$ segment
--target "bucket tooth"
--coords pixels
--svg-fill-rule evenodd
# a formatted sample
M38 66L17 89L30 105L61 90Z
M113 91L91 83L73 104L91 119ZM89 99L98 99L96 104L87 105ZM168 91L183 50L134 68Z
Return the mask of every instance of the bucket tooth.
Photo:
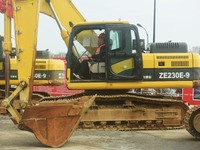
M36 137L42 144L53 147L60 147L65 144L76 128L82 117L93 102L95 98L96 97L93 97L89 99L89 97L83 97L78 101L71 101L63 103L64 102L46 103L42 103L36 106L27 107L22 117L22 121L23 125L29 129L30 129L30 131L34 133Z

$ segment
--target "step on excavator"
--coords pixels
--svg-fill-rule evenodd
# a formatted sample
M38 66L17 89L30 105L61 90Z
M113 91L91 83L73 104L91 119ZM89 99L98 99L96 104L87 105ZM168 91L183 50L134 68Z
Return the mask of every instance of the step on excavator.
M53 147L60 147L69 139L76 127L83 128L125 130L150 129L169 129L180 128L184 126L184 116L189 108L186 104L179 100L169 99L161 97L148 97L129 93L130 89L145 88L170 88L199 87L200 83L199 79L200 73L200 55L187 52L187 45L184 43L152 43L149 53L143 53L142 40L140 39L137 27L127 22L86 22L82 15L80 14L71 1L61 0L23 0L25 1L17 0L1 0L1 12L5 13L4 24L4 51L6 55L5 66L5 86L7 90L9 86L9 54L12 48L11 40L11 18L13 17L16 46L17 64L19 78L17 87L10 96L8 91L5 98L2 102L2 106L10 113L12 121L18 124L19 129L33 132L38 140L44 144ZM85 92L69 96L57 97L45 97L41 99L36 103L32 103L32 98L33 76L35 68L35 57L37 42L38 19L41 12L55 19L65 43L68 48L67 59L67 74L66 79L68 88L71 89L85 90ZM105 48L104 59L93 59L88 56L95 55L98 44L98 35L105 34ZM76 69L80 69L81 65L84 61L88 63L88 68L83 77L77 78L73 75L78 73ZM16 109L12 102L16 97L20 107ZM198 122L199 118L199 113L192 117ZM197 133L199 127L195 125Z

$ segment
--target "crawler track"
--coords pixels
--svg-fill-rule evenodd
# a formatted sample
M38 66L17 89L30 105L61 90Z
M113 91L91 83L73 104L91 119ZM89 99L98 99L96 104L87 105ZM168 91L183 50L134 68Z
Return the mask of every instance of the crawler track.
M184 118L188 109L188 106L180 100L168 99L161 97L157 98L153 97L141 96L130 94L125 93L119 94L114 93L110 94L104 94L101 92L96 97L95 101L92 105L88 111L83 117L80 122L78 128L81 129L99 129L108 130L106 129L113 130L140 130L163 129L171 129L184 128ZM34 94L33 99L33 106L37 103L50 103L66 101L78 101L81 97L86 96L93 96L93 94L83 93L73 95L57 97L45 97L38 94Z
M140 130L161 129L169 129L184 128L184 118L185 114L188 109L188 106L179 100L168 99L148 97L144 97L130 94L115 94L113 95L98 95L95 100L95 101L88 111L79 124L79 129L102 129L107 130L105 129L114 130ZM65 99L78 99L86 94L88 96L85 92L80 94L74 95L66 97L47 97L43 98L40 102L49 101L55 101Z

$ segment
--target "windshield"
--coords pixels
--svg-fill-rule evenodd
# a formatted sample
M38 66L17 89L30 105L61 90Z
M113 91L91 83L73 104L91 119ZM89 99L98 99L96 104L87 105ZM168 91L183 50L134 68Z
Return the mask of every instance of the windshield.
M98 46L98 37L101 33L105 33L105 32L104 28L103 30L97 29L93 29L91 30L83 30L76 35L73 42L73 46L76 51L77 51L78 55L83 56L88 54L89 53L93 55L94 53L95 55L95 52Z

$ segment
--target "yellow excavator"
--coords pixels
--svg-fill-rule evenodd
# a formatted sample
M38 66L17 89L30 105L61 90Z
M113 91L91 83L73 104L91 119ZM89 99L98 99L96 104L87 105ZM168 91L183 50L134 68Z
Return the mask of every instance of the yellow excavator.
M187 46L183 43L156 43L152 44L149 53L143 53L138 31L137 27L127 22L86 22L70 0L23 0L13 0L11 10L13 13L13 19L15 32L18 78L18 85L11 95L7 94L2 104L10 114L13 121L18 124L19 129L26 130L34 133L37 139L44 144L53 147L60 147L68 140L77 126L84 128L129 130L140 129L170 129L183 127L184 116L189 108L186 104L178 100L168 99L161 97L147 97L130 93L129 90L136 88L172 88L195 87L200 86L199 76L200 68L200 55L186 52ZM45 97L36 103L32 103L32 96L33 78L35 67L35 58L37 43L37 37L38 21L40 12L50 16L55 19L61 32L62 37L68 47L67 60L67 85L69 89L85 89L84 93L74 95L66 97ZM6 54L6 77L9 70L9 53L12 47L11 40L11 18L7 15L11 4L11 0L4 0L5 8L4 31L4 50ZM85 57L86 53L94 54L97 47L97 38L101 33L105 34L106 53L104 61L95 61ZM75 78L74 73L84 58L88 60L89 69L87 77L82 79ZM189 113L193 114L189 123L190 129L199 133L199 127L193 123L199 121L198 107L196 113ZM19 98L18 102L20 106L18 110L14 107L13 101L19 94ZM9 78L6 78L6 82L9 86Z

